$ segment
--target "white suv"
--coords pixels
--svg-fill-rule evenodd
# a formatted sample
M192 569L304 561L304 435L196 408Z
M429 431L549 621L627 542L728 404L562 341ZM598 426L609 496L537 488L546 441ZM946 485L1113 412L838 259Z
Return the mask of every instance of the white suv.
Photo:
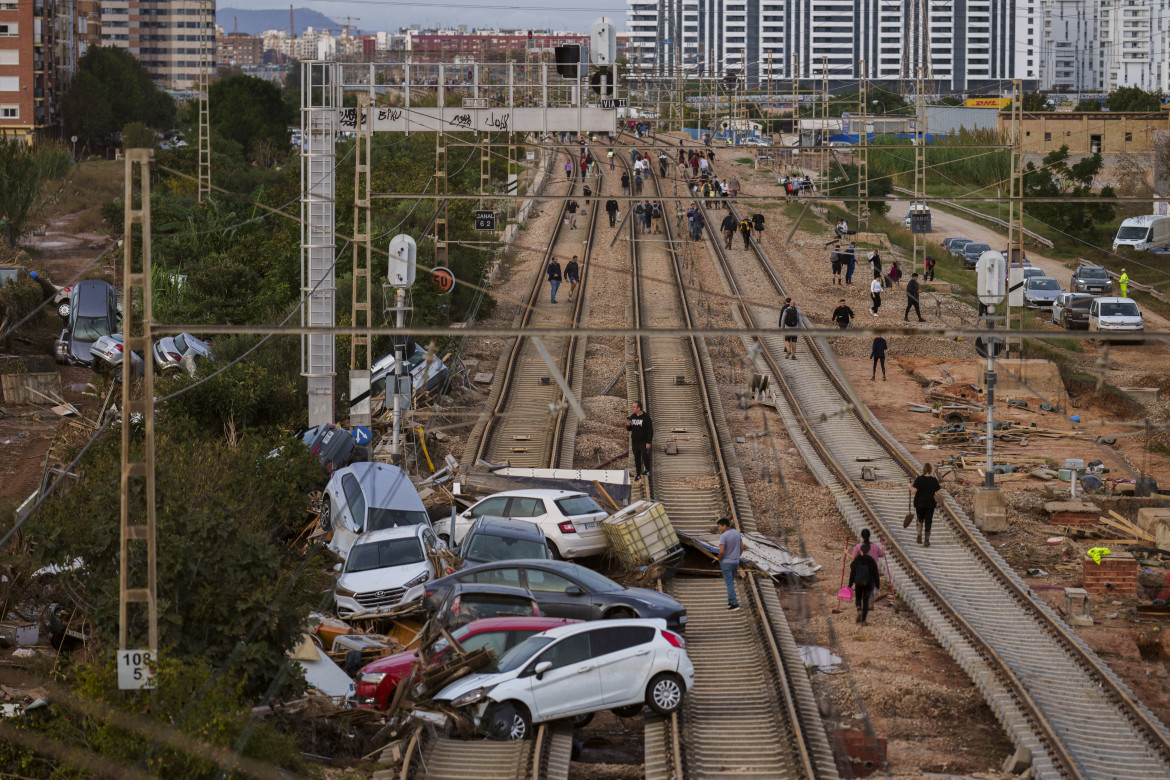
M483 499L459 515L455 523L453 543L457 545L479 517L500 517L535 523L541 528L555 557L562 559L586 557L605 553L607 543L602 523L609 515L588 494L572 491L544 489L534 489L502 492ZM450 535L449 523L438 521L436 525L441 535Z
M1144 334L1144 321L1137 303L1130 298L1114 297L1097 297L1091 302L1088 315L1090 331L1109 333L1125 333L1135 335L1138 343L1142 343Z
M424 584L435 577L434 555L443 545L430 528L422 524L384 529L360 535L355 541L344 564L337 565L340 575L334 589L334 599L338 616L344 618L359 613L390 611L420 599L425 593Z
M663 716L679 710L686 692L694 685L694 669L681 636L668 630L663 619L624 619L570 624L531 636L502 655L491 672L472 675L446 686L434 697L435 703L457 709L466 708L480 728L505 739L525 739L532 735L532 724L585 715L609 708L626 717L639 713L645 704Z

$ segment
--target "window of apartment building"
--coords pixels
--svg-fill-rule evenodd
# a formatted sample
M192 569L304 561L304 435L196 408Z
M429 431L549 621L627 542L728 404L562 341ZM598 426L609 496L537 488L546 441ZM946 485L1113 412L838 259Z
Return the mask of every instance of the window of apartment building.
M1132 142L1133 138L1133 133L1131 132L1125 132L1124 137L1125 142Z
M15 105L0 105L0 119L19 119L19 106Z
M13 76L4 76L0 78L0 92L16 92L20 91L20 81L19 77Z
M1051 132L1045 132L1044 135L1044 141L1047 142L1051 142L1052 138L1052 136Z
M15 66L19 65L19 50L0 50L0 66Z
M10 23L0 23L0 37L18 37L18 23L12 22Z
M16 11L18 8L18 4L15 2L0 2L0 11Z

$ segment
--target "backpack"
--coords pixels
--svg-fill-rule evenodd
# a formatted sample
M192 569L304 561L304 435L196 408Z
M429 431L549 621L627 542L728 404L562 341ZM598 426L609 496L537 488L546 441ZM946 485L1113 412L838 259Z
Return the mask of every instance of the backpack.
M644 213L644 207L642 203L638 203L635 208L635 214L640 215Z
M765 219L763 213L756 213L752 218L756 231L762 232L764 229Z
M752 224L749 220L745 219L739 223L739 228L741 232L747 233L752 230Z
M859 563L854 574L854 583L861 588L866 588L872 584L872 573L869 566L864 563Z
M790 306L789 308L785 310L783 322L786 327L796 327L799 322L799 315L795 307Z
M661 218L661 211L659 206L657 203L652 206L652 214L654 218Z

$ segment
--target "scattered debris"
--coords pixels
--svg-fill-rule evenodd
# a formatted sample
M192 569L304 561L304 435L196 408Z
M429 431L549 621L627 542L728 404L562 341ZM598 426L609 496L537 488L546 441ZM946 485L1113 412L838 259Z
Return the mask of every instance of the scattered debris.
M773 578L778 578L782 575L791 574L804 578L811 577L822 568L811 558L795 556L790 553L781 545L757 533L742 533L742 562ZM687 544L714 558L718 553L719 534L695 535L683 533L679 536Z
M806 667L813 668L821 672L833 672L840 671L839 666L842 662L841 658L833 653L827 647L817 646L799 646L799 653Z
M608 542L623 567L631 572L645 566L665 563L681 558L683 551L679 539L662 503L645 500L640 500L613 514L602 522Z

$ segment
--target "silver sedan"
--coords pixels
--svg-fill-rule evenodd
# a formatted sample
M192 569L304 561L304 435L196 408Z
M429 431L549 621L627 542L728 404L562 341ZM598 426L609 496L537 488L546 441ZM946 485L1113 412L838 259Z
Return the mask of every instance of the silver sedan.
M212 344L201 340L188 333L184 333L171 337L165 337L156 342L153 348L153 357L158 368L164 371L175 368L181 365L189 358L187 364L189 373L194 374L195 360L204 359L213 360L212 353Z

